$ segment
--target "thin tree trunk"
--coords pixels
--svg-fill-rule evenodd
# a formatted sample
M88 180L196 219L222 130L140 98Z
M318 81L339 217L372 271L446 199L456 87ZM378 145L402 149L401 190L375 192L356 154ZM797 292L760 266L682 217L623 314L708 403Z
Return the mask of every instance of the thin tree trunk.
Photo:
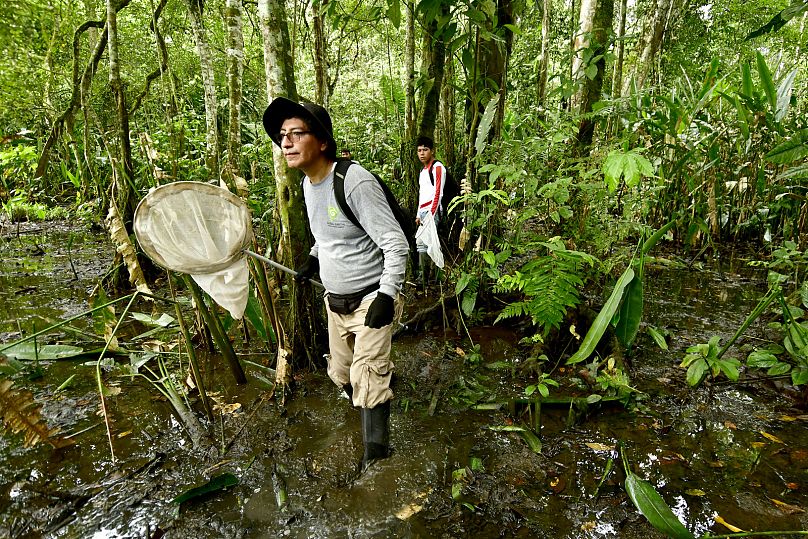
M107 0L107 18L109 69L109 83L116 100L117 117L118 121L117 130L119 148L116 156L118 163L112 163L115 200L110 202L116 203L120 216L129 229L137 201L136 196L132 188L133 170L129 132L129 119L123 82L120 75L118 48L117 17L116 3L112 0Z
M584 61L584 52L589 46L595 17L598 4L598 0L581 0L577 31L576 31L574 39L572 63L572 80L577 89L571 102L571 110L574 111L580 108L586 78L585 71L588 66Z
M439 30L438 19L425 22L425 28L421 72L426 74L428 81L422 94L421 106L417 121L417 133L434 139L434 133L437 122L440 94L443 81L445 56L445 44L442 38L436 37Z
M597 0L595 11L593 15L591 31L592 58L599 58L595 63L597 70L593 78L583 77L583 83L579 97L580 113L582 117L579 125L578 140L578 149L581 154L587 153L592 141L596 124L595 120L589 116L594 104L601 98L606 69L606 53L609 43L609 32L612 28L614 11L613 0Z
M543 0L542 26L541 49L541 54L539 66L537 94L537 102L540 109L544 108L547 90L548 70L549 66L550 46L550 32L552 0Z
M406 14L404 72L405 109L404 128L404 135L400 149L401 175L404 181L405 189L405 205L414 215L417 205L417 192L418 186L417 181L419 165L416 154L415 143L417 136L415 119L417 115L415 95L415 3L411 0L404 0Z
M324 334L323 321L318 317L314 293L311 285L293 285L288 312L287 333L279 335L279 345L277 372L278 382L284 385L290 380L286 359L307 357L310 364L320 364L323 350L319 344ZM278 209L281 237L278 253L282 262L291 267L296 267L304 261L310 250L311 240L307 227L302 191L298 174L289 170L280 149L273 144L273 156ZM285 8L283 0L258 0L258 8L264 44L264 57L268 97L270 101L277 97L284 96L294 101L298 100Z
M228 30L228 79L229 111L227 171L225 175L229 185L242 197L247 197L249 188L240 171L241 153L241 125L242 79L244 56L244 44L242 30L242 21L241 0L226 0L226 19Z
M203 84L206 119L206 149L205 162L210 177L218 178L218 168L219 158L218 154L219 142L217 123L217 102L214 71L210 49L206 36L203 21L202 0L188 0L188 4L192 30L200 62L201 76Z
M47 170L51 150L58 141L66 125L72 125L72 120L81 102L81 89L86 79L92 80L107 44L107 33L105 29L102 36L103 43L98 44L88 65L81 79L79 78L80 44L81 35L91 27L106 28L104 21L88 21L79 26L74 34L73 47L72 79L73 85L71 99L66 109L53 123L50 134L44 145L38 161L35 178L42 178Z
M448 58L445 66L444 75L444 82L442 86L441 95L440 111L441 117L441 130L440 128L442 147L442 162L448 167L452 169L456 161L455 132L454 124L455 116L455 94L453 85L449 83L454 78L454 65L450 58Z
M653 21L648 27L648 32L645 37L643 50L637 62L635 79L638 90L643 88L645 83L656 60L664 34L664 30L666 25L666 20L670 10L671 0L657 0L654 14Z
M327 45L324 26L327 0L323 0L320 2L314 2L312 8L313 60L315 75L315 101L328 109L329 94L328 79L328 58Z

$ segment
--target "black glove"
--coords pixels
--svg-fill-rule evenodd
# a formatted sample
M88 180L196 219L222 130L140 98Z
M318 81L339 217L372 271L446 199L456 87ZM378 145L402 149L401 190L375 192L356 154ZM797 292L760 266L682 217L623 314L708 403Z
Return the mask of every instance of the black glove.
M369 307L365 318L364 325L370 328L379 329L392 323L394 316L394 302L393 298L383 293L378 292L375 298Z
M311 255L309 255L303 265L297 269L294 278L298 283L302 283L306 282L319 271L319 262L318 258Z

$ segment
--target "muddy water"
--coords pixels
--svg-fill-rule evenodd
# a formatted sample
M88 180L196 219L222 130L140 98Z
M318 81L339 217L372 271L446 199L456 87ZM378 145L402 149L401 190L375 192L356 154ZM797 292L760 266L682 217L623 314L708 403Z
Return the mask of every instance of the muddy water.
M516 372L487 369L484 365L525 359L516 334L505 328L474 328L471 336L481 348L483 364L472 364L455 350L470 348L467 340L437 328L398 338L394 345L397 374L391 421L392 456L357 478L356 468L362 449L359 415L322 371L301 374L285 406L268 397L257 370L248 367L249 384L235 387L219 357L202 357L210 388L221 403L233 405L205 425L212 436L209 448L194 447L159 392L143 380L126 377L122 368L107 366L104 379L121 392L108 398L115 458L113 462L95 388L94 367L86 359L44 362L43 376L32 381L21 372L11 378L34 393L49 424L75 436L76 445L56 451L44 445L24 449L16 436L0 436L0 536L19 537L238 537L558 537L661 537L636 510L621 487L624 476L613 446L622 441L635 472L651 483L695 535L729 531L714 521L715 514L745 530L800 530L808 528L808 457L805 411L787 388L759 382L687 390L679 363L686 347L717 334L730 338L766 285L737 258L712 269L681 270L657 264L648 269L645 322L670 332L670 349L662 352L644 336L630 362L633 385L645 393L635 410L616 405L595 407L568 425L569 408L545 406L542 412L542 453L534 454L517 434L489 429L523 419L507 410L475 410L470 405L481 400L506 403L529 381ZM71 257L80 277L74 283L65 247L68 235L85 232L58 229L3 238L0 266L0 340L7 343L39 317L66 317L86 310L87 291L108 267L111 252L99 236L89 233L74 241ZM236 475L239 485L177 506L172 498L224 471ZM75 373L72 385L59 391L55 388ZM753 327L747 340L763 334L764 327ZM611 458L614 469L597 488ZM279 493L287 494L287 502L279 506ZM265 358L244 355L258 364Z

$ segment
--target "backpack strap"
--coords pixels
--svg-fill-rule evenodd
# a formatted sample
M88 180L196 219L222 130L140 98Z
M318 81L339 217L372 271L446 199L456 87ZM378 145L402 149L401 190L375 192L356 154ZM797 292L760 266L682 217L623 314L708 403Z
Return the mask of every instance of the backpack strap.
M357 227L364 230L354 213L348 204L345 195L345 187L344 182L347 171L353 162L347 158L343 160L338 160L334 172L334 179L333 184L335 197L338 204L344 215Z
M433 159L429 166L428 171L431 183L433 187L435 186L435 182L433 173L433 169L436 161L437 160Z

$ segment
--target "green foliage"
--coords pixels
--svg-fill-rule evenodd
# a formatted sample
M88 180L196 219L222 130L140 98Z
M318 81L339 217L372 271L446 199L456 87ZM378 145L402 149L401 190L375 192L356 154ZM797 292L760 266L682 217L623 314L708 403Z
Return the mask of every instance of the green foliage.
M719 346L720 336L713 336L708 343L699 344L689 347L680 367L687 368L686 378L689 385L693 387L700 385L709 374L713 379L723 373L730 381L738 381L740 362L734 358L723 359L719 354L720 350Z
M540 326L545 337L552 328L558 329L568 310L580 304L580 289L584 283L584 265L594 266L596 259L585 253L567 249L558 237L545 242L538 242L537 246L546 247L546 255L537 256L525 264L516 272L498 277L496 292L511 292L518 291L527 299L507 304L495 321L521 316L529 316L534 325Z
M625 181L626 186L630 188L637 186L641 178L653 176L654 170L652 163L640 153L640 148L623 152L616 150L611 151L603 163L603 169L606 183L610 191L614 193L620 184L621 179Z

